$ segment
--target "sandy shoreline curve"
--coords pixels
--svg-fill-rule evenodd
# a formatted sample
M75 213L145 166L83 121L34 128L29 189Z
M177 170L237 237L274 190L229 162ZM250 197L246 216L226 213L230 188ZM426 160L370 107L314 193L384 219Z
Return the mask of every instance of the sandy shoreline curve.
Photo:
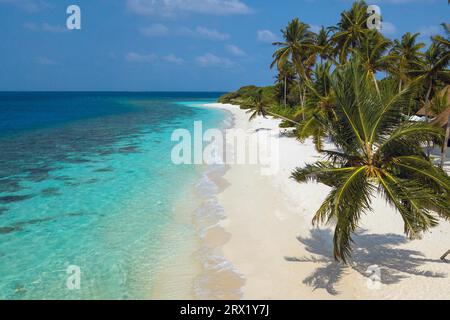
M248 121L249 115L237 106L215 103L204 107L226 109L234 115L234 128L244 129L249 136L262 129L269 131L272 136L278 140L279 156L279 169L276 174L268 176L261 175L258 165L230 165L221 177L211 177L216 181L220 181L221 187L216 199L224 211L224 218L217 221L217 225L206 233L205 238L224 258L238 278L230 274L223 274L215 285L216 289L241 286L238 298L247 299L450 299L450 265L439 260L440 255L450 248L450 223L443 221L422 239L410 241L404 237L402 221L399 215L378 196L373 199L374 211L363 217L358 234L354 238L355 242L353 257L348 266L335 262L332 257L332 228L326 227L314 228L310 220L330 189L326 186L317 183L299 184L289 178L293 169L320 158L310 140L301 143L295 139L283 136L277 119L258 117L252 123ZM215 298L230 298L226 296Z

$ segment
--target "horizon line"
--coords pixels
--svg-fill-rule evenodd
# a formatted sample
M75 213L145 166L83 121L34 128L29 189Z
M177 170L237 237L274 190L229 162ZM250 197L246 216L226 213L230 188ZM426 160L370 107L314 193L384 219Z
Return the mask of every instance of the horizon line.
M172 90L174 91L164 90L147 91L141 90L0 90L0 93L43 93L47 92L62 93L116 93L222 93L231 92L228 90L223 91L221 90L209 90L205 91L199 90Z

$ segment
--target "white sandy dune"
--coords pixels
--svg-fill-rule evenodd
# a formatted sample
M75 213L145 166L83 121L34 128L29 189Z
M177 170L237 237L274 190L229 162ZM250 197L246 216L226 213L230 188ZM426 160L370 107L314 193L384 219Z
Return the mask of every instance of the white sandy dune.
M292 138L280 136L279 120L259 117L252 122L247 121L250 116L236 106L213 104L208 106L227 109L235 116L235 127L245 129L250 136L260 129L267 131L279 140L280 166L277 174L269 176L261 175L260 167L253 165L231 165L224 177L228 182L227 187L218 195L219 203L223 206L227 218L221 221L221 225L230 236L228 241L222 248L223 255L245 279L242 299L450 299L450 265L438 259L450 246L450 224L444 221L420 240L410 241L404 237L402 221L399 215L380 198L373 199L374 212L363 217L358 234L354 236L355 245L352 261L348 266L335 262L332 256L332 227L313 228L311 219L328 192L328 187L316 183L298 184L289 177L294 168L320 159L310 140L303 144Z

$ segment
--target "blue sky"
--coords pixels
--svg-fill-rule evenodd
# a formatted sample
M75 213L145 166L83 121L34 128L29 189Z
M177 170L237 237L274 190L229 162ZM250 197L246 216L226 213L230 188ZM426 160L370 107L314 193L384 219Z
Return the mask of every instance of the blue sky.
M269 44L280 36L279 30L292 18L298 17L316 29L321 25L329 26L337 22L341 11L350 7L352 1L348 0L80 0L0 0L0 90L42 90L169 91L224 91L233 90L247 84L266 85L273 82L273 73L269 69L273 47ZM406 31L423 33L421 40L427 41L431 35L441 32L440 22L449 22L450 7L445 0L372 0L367 3L380 5L385 24L384 31L390 38L400 37ZM66 9L71 3L81 7L82 29L68 31L65 26L67 17Z

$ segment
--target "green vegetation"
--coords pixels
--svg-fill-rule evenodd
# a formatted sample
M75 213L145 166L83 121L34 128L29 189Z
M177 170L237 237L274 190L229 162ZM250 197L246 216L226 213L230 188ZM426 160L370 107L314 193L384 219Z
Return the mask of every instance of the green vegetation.
M355 1L350 9L341 13L340 20L335 26L321 28L317 34L311 31L310 26L294 18L282 31L283 41L274 43L276 47L271 68L277 67L278 73L274 86L261 88L248 86L220 98L220 102L236 104L249 110L250 120L259 115L271 115L284 119L282 126L291 126L300 141L312 138L318 151L324 156L324 160L296 169L292 177L300 183L312 180L326 184L332 188L326 199L315 215L314 223L331 223L335 224L334 253L336 259L346 262L351 255L352 234L357 228L361 215L371 211L371 199L378 192L403 217L405 234L413 239L437 224L438 218L450 219L450 178L440 167L435 166L422 146L437 142L445 152L450 134L450 125L446 119L449 113L450 55L449 24L442 24L445 35L432 37L429 48L417 41L419 34L405 33L401 39L391 41L376 30L369 30L367 26L367 4L363 1ZM426 122L414 123L408 119L420 109L426 118ZM334 150L324 150L324 138L328 138L336 145ZM439 121L428 121L437 114ZM447 126L446 135L442 123Z
M274 86L262 87L262 88L254 86L246 86L239 89L238 91L226 94L220 97L219 100L220 103L226 103L240 105L244 104L249 99L253 97L260 92L264 96L264 100L267 104L272 105L276 104L275 96L276 96L275 92L276 90Z

